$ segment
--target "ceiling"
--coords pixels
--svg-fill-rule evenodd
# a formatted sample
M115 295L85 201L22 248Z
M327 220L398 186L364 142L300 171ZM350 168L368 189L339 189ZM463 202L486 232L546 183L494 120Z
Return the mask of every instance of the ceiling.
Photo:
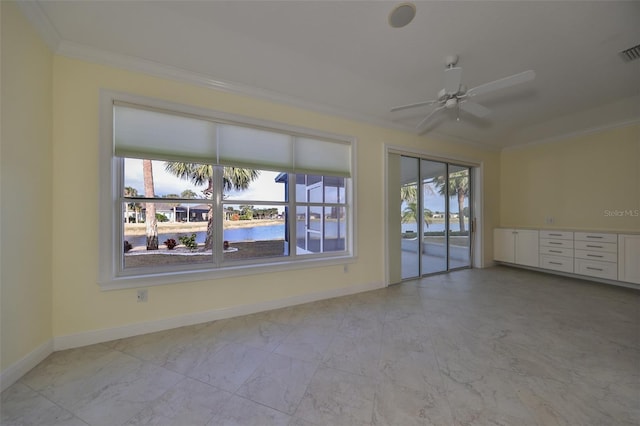
M624 62L618 52L640 44L640 1L623 2L517 1L505 2L463 1L416 1L416 18L405 28L391 28L387 21L390 10L399 2L377 1L54 1L20 2L23 11L56 53L147 71L154 67L169 74L196 76L216 87L280 101L367 122L419 133L415 126L430 110L430 106L390 113L393 106L434 99L444 83L445 56L459 54L458 66L463 68L462 82L469 88L529 69L536 71L536 80L476 97L475 101L493 110L484 120L461 113L457 122L454 110L440 112L421 132L453 140L462 140L495 149L640 120L640 60Z

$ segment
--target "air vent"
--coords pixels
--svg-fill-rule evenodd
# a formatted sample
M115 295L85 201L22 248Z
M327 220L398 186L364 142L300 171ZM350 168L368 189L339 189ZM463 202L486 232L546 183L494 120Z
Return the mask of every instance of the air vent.
M620 54L624 61L629 62L635 60L640 59L640 44L620 52Z

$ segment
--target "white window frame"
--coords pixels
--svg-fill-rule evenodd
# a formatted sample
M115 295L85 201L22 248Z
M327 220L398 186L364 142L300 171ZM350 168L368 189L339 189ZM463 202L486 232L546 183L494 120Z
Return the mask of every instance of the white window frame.
M298 127L164 101L136 95L101 89L100 98L99 176L99 235L98 284L102 290L111 290L207 280L213 280L218 278L275 272L313 267L349 264L356 261L355 245L357 224L355 223L356 211L355 176L356 138ZM280 132L295 136L337 141L351 144L351 177L346 179L347 239L345 251L296 256L295 225L290 227L290 255L279 258L262 258L215 265L217 257L215 248L213 264L175 265L169 268L140 268L125 271L121 268L123 223L121 216L124 160L113 154L113 137L114 129L113 107L116 102L128 103L162 111L167 111L207 118L213 121ZM289 182L289 210L290 220L296 218L295 185ZM222 210L221 189L215 189L221 193L213 193L213 208ZM222 229L221 224L215 224L217 229ZM223 215L216 215L220 220Z

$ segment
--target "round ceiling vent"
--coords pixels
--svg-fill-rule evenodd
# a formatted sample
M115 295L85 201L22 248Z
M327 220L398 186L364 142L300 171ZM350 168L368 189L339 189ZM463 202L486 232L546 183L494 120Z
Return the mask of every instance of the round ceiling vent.
M395 6L389 15L388 21L390 26L394 28L400 28L404 27L410 23L414 19L416 12L416 6L412 3L402 3Z

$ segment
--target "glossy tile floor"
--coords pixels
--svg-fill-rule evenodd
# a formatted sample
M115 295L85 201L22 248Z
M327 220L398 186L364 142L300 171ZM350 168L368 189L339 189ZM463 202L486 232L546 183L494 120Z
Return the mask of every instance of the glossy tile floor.
M578 280L501 267L480 270L465 270L375 291L258 314L167 331L55 353L2 394L2 425L265 425L639 425L640 416L640 292Z

